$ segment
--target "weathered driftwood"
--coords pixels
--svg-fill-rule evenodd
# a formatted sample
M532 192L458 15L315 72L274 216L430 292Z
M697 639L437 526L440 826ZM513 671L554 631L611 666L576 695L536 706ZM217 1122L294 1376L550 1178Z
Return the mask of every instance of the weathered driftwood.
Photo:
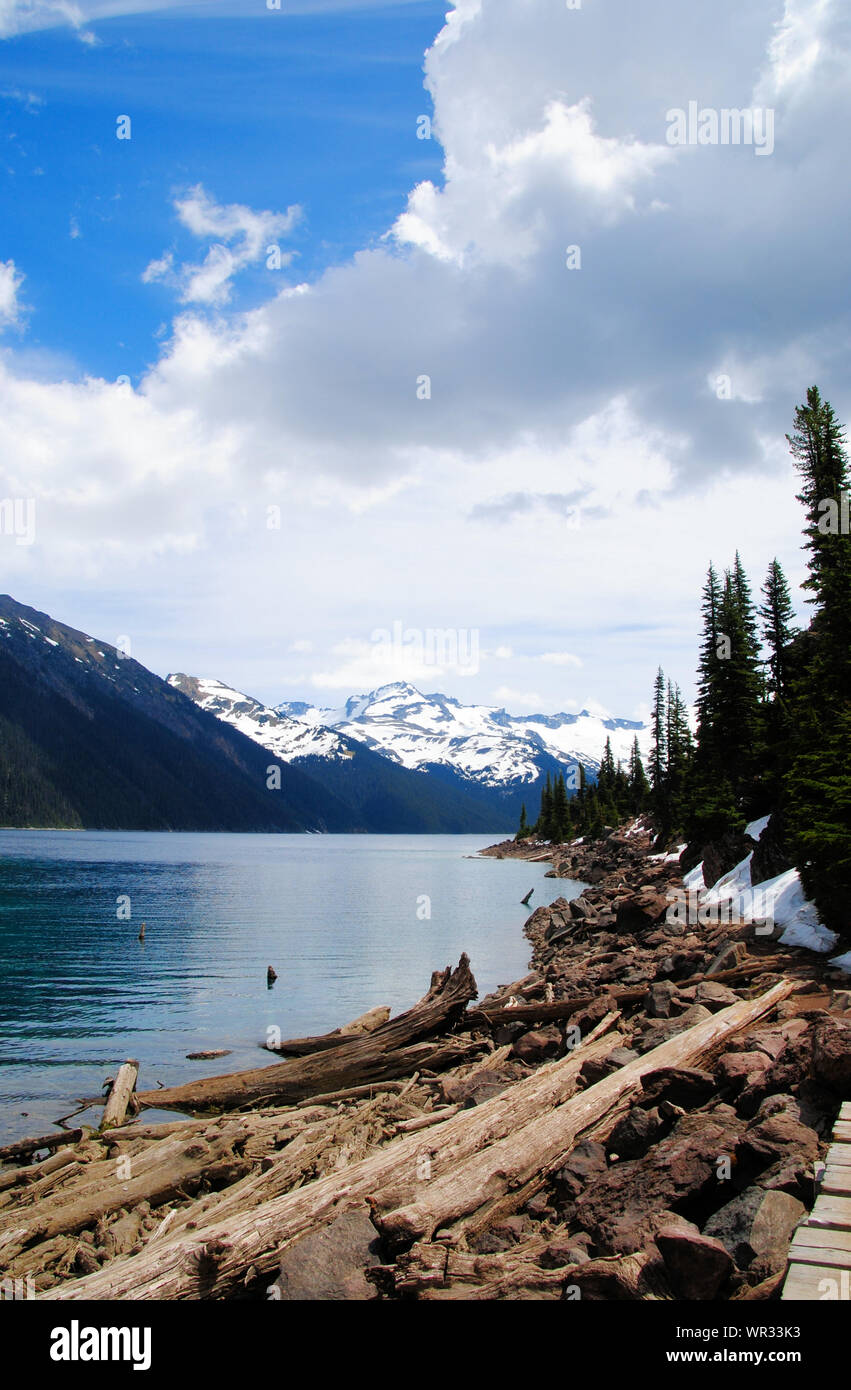
M640 1086L642 1076L663 1066L695 1066L709 1049L769 1012L795 989L792 981L782 981L754 1000L742 1001L679 1034L583 1091L547 1116L540 1115L497 1142L477 1151L422 1188L415 1201L389 1209L385 1193L378 1189L372 1201L374 1222L390 1244L408 1244L419 1239L430 1239L439 1227L451 1225L476 1212L476 1227L481 1229L498 1210L499 1215L528 1199L534 1189L542 1185L554 1165L559 1167L584 1131L597 1122L620 1107L621 1113Z
M48 1135L25 1139L0 1148L0 1163L14 1162L22 1158L28 1157L42 1149L53 1149L61 1145L77 1143L83 1136L83 1129L55 1131Z
M111 1159L94 1161L86 1166L83 1190L61 1191L39 1201L32 1206L20 1204L0 1214L0 1234L31 1215L32 1229L41 1240L82 1230L112 1212L147 1201L154 1207L184 1194L205 1179L209 1179L217 1163L234 1160L234 1145L244 1131L241 1121L234 1121L191 1139L177 1134L151 1146L148 1151L130 1157L124 1166ZM24 1188L21 1195L26 1198L34 1189Z
M207 1078L173 1087L138 1093L138 1100L144 1105L198 1112L240 1108L274 1100L286 1105L318 1094L406 1074L416 1066L416 1057L411 1065L412 1045L450 1027L462 1015L468 1002L476 997L476 985L465 953L456 968L434 973L428 994L410 1009L370 1034L349 1038L326 1051L243 1072Z
M539 1258L547 1243L542 1237L534 1237L517 1248L496 1254L481 1255L437 1245L418 1242L407 1252L400 1252L396 1265L379 1267L374 1273L376 1283L395 1294L414 1294L423 1299L476 1301L511 1296L518 1291L525 1291L535 1298L560 1298L564 1286L570 1283L571 1271L566 1268L550 1269L542 1267Z
M102 1118L101 1129L105 1130L113 1126L119 1126L123 1123L136 1083L139 1067L138 1060L127 1060L119 1069L108 1096Z
M254 1267L259 1278L273 1272L281 1247L347 1210L364 1206L367 1198L377 1191L397 1188L412 1193L426 1182L425 1160L439 1176L484 1145L490 1144L557 1105L574 1092L584 1061L605 1055L624 1040L616 1031L601 1037L614 1019L611 1015L570 1055L548 1065L481 1105L461 1112L431 1132L402 1136L362 1160L275 1197L275 1185L286 1175L287 1153L262 1176L245 1179L228 1192L193 1231L171 1232L133 1257L116 1259L106 1269L46 1292L42 1297L59 1300L94 1299L161 1300L221 1297L244 1286L246 1270Z
M46 1159L37 1164L32 1164L10 1170L0 1175L0 1192L15 1188L26 1187L31 1194L43 1188L44 1180L54 1174L59 1172L76 1161L76 1155L72 1145L56 1151ZM5 1199L1 1205L6 1205Z
M361 1086L346 1088L335 1092L316 1095L307 1100L297 1102L298 1108L313 1105L331 1105L344 1101L370 1098L379 1092L399 1093L406 1083L400 1080L386 1080Z
M306 1055L338 1046L354 1036L361 1036L372 1033L389 1021L390 1011L387 1006L380 1006L366 1012L342 1027L325 1034L284 1040L276 1044L265 1042L264 1047L269 1051L289 1056Z
M454 1104L405 1121L399 1122L396 1127L398 1133L412 1133L442 1123L451 1118L461 1110L460 1104Z
M596 992L585 993L551 1003L539 1002L511 1007L498 1006L468 1010L464 1017L464 1026L471 1029L493 1029L507 1023L518 1022L527 1026L565 1020L602 997L609 998L616 1006L640 1003L646 1000L649 984L623 989L609 989L602 985ZM719 973L711 977L713 983L727 983L774 969L781 962L779 957L751 959L734 968ZM706 974L702 973L674 982L678 988L686 988L700 983L709 978Z

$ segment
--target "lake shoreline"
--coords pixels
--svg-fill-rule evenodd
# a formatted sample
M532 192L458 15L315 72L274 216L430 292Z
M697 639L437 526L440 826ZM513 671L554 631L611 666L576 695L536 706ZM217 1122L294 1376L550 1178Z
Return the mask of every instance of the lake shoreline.
M34 1278L40 1296L51 1298L502 1299L775 1299L780 1293L792 1231L816 1197L813 1174L840 1102L851 1022L825 961L759 937L743 922L694 929L668 919L668 896L682 880L676 856L653 856L648 835L619 833L590 846L525 847L552 858L554 877L581 872L588 885L580 895L536 907L523 926L533 951L530 972L479 1001L467 962L437 974L417 1006L357 1038L338 1033L298 1040L298 1052L280 1063L141 1098L205 1111L192 1120L151 1127L141 1122L82 1139L48 1173L36 1167L0 1216L0 1232L25 1219L32 1189L47 1183L38 1211L46 1237L10 1255L13 1275ZM771 1230L770 1241L742 1256L745 1231ZM121 1187L114 1168L126 1159L139 1173ZM521 857L506 842L485 849L485 857Z

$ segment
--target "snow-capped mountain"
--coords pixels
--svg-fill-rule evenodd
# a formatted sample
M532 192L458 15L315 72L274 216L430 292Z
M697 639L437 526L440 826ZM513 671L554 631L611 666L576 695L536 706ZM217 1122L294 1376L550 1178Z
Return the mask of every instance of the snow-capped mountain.
M491 796L476 782L453 777L432 777L368 747L365 741L318 723L298 719L272 708L216 679L193 677L179 672L168 676L168 684L206 711L268 751L277 762L293 765L362 817L362 827L379 832L409 832L458 833L510 828L516 819L516 807L502 797Z
M514 716L499 708L481 705L464 705L455 698L437 693L425 695L406 682L397 682L349 699L342 708L320 708L300 702L287 702L275 707L275 713L314 731L331 729L361 743L409 769L444 768L487 787L502 788L535 782L555 763L565 768L579 761L591 775L598 769L606 738L610 736L614 758L627 762L636 735L644 757L649 749L649 729L645 724L621 719L607 719L592 713Z
M265 706L255 699L214 679L192 677L181 672L168 675L168 683L193 700L198 705L260 744L282 761L286 762L305 757L339 758L351 756L351 751L343 737L329 728L300 721Z
M583 765L592 781L609 736L615 760L627 763L635 736L644 757L649 749L649 728L639 722L606 718L592 713L514 716L497 707L464 704L452 697L437 693L425 695L408 683L397 682L349 699L341 708L321 708L302 702L286 702L271 708L218 680L177 674L168 677L168 682L208 712L267 749L278 761L296 764L339 796L341 789L374 816L379 805L394 808L392 828L397 828L402 807L415 803L421 810L429 802L442 827L448 817L463 830L516 824L522 803L535 815L546 776ZM344 784L335 769L346 770Z

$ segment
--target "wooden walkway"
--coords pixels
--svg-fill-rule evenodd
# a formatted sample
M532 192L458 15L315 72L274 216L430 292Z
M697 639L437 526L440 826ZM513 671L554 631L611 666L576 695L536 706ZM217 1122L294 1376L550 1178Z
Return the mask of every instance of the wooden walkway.
M813 1210L795 1231L789 1254L789 1264L782 1295L783 1300L836 1300L851 1301L851 1102L845 1102L840 1109Z

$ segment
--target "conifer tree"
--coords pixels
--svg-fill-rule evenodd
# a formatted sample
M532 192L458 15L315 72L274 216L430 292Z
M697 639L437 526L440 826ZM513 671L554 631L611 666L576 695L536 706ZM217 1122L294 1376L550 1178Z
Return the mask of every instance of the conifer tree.
M629 762L629 791L630 795L629 808L633 815L639 815L646 807L650 790L640 752L637 735L634 740Z
M521 809L519 827L515 839L519 841L532 835L532 827L528 824L526 805L524 801L521 805Z
M688 722L687 709L679 687L669 681L667 686L666 737L668 755L664 783L665 796L663 827L668 833L681 830L686 817L686 798L688 781L693 753L693 742Z
M562 843L566 840L570 823L570 813L564 777L560 772L554 781L552 804L552 838L554 842Z
M535 829L540 838L547 840L552 839L552 815L553 793L551 773L548 771L545 785L542 789L540 810Z
M667 747L666 734L667 724L665 676L660 666L654 685L654 697L652 717L652 741L650 759L650 784L652 789L654 809L660 810L664 795L664 783L667 766Z
M616 772L611 744L611 737L607 736L603 755L598 773L597 786L600 797L605 797L614 792Z
M780 562L776 558L771 561L762 591L764 601L759 610L763 623L763 637L769 652L767 661L768 675L766 686L767 692L774 701L782 701L788 692L788 648L795 634L794 613L788 585Z
M720 631L728 639L716 672L715 720L712 737L714 772L719 777L727 775L735 793L737 804L744 810L751 810L759 795L755 780L758 760L762 682L759 670L758 646L754 636L754 616L748 590L734 571L725 573L720 612Z
M803 482L798 498L806 510L805 547L809 552L809 575L803 586L814 608L813 629L817 637L816 672L821 697L847 697L851 683L851 526L849 522L849 476L844 433L829 402L823 401L816 386L807 391L807 404L796 409L794 434L786 436Z
M851 718L851 527L848 523L849 478L844 433L829 403L814 386L808 390L806 404L796 409L794 433L787 438L803 483L798 498L806 509L805 548L809 552L806 588L815 611L806 642L801 644L807 659L792 682L792 762L787 778L786 814L792 852L806 893L814 900L824 924L843 933L848 931L848 904L851 899L851 809L847 765Z
M710 564L703 592L703 635L700 649L697 682L697 725L699 744L704 763L714 756L711 749L713 730L717 720L718 664L723 657L726 638L722 640L720 624L722 590L714 566Z

